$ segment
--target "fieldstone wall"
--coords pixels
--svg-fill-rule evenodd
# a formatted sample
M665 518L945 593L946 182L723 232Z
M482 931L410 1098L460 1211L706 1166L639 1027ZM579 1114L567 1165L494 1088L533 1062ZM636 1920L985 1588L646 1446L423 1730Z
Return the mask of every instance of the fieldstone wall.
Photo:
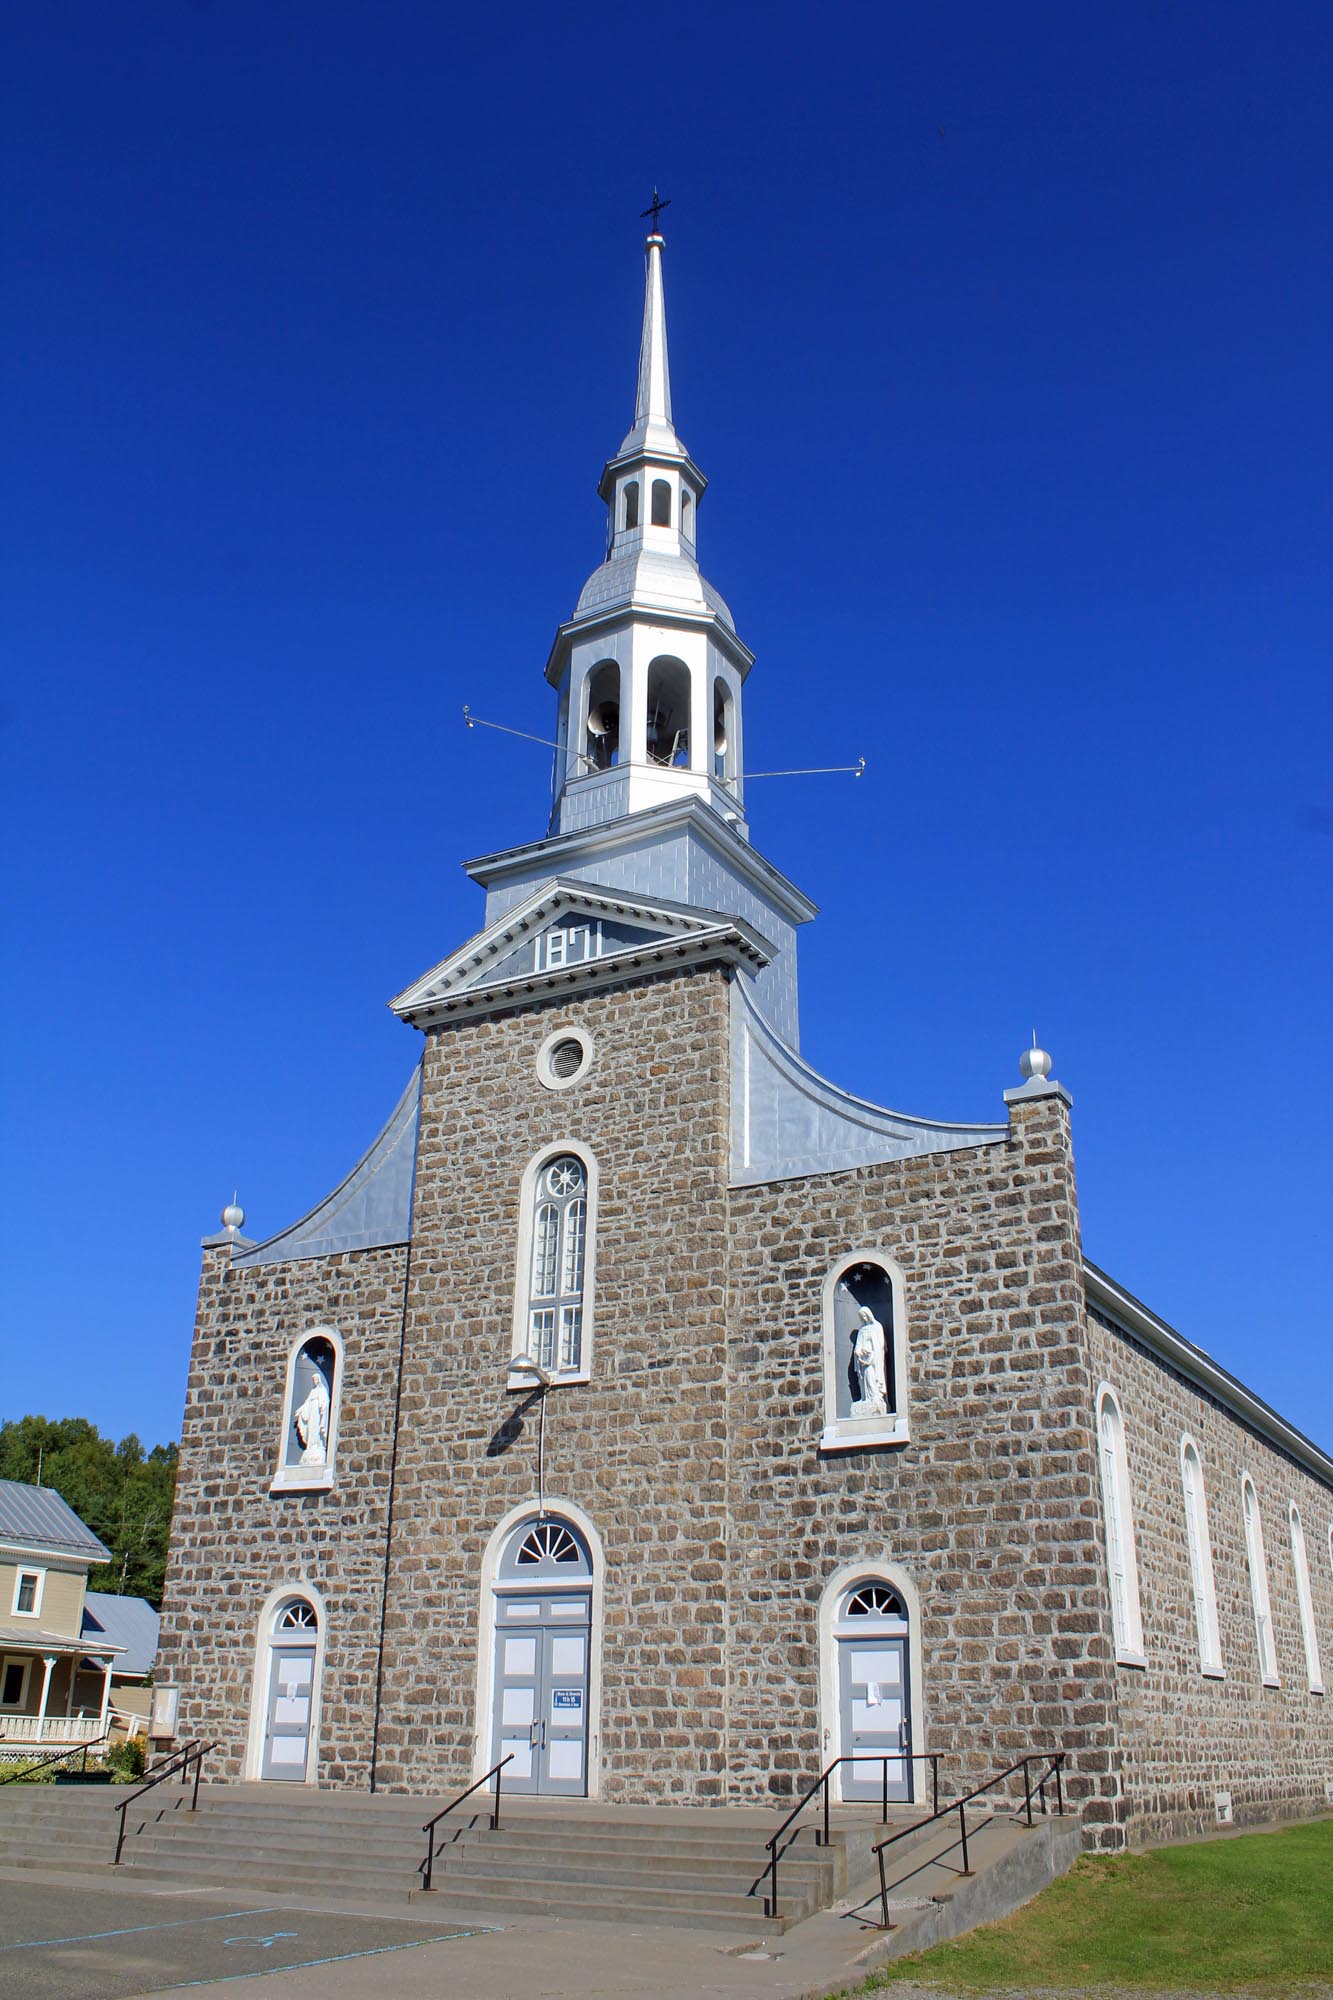
M837 1754L828 1716L820 1715L818 1609L828 1579L845 1563L890 1564L904 1572L919 1597L925 1685L914 1691L916 1747L944 1753L943 1783L978 1782L1028 1749L1064 1747L1071 1756L1067 1790L1097 1840L1117 1844L1124 1812L1114 1725L1114 1665L1091 1419L1091 1381L1083 1325L1077 1206L1066 1104L1054 1094L1014 1104L1008 1143L732 1192L730 1517L732 1528L730 1761L749 1791L786 1793ZM905 1272L912 1437L906 1446L820 1455L823 1409L821 1287L829 1266L846 1253L883 1249Z
M240 1776L248 1737L262 1606L274 1588L309 1583L321 1593L328 1615L318 1745L318 1780L329 1785L364 1786L369 1778L398 1352L401 1333L406 1249L399 1247L231 1270L229 1247L204 1251L163 1611L159 1681L175 1681L181 1689L179 1738L219 1738L208 1774L225 1779ZM283 1426L287 1363L291 1346L317 1324L335 1327L346 1344L333 1490L319 1493L270 1492Z
M1315 1618L1326 1683L1333 1690L1333 1580L1329 1544L1333 1492L1106 1316L1089 1310L1089 1338L1095 1376L1115 1388L1121 1406L1131 1487L1146 1668L1116 1667L1130 1832L1134 1838L1169 1839L1216 1828L1216 1792L1230 1792L1238 1824L1328 1809L1333 1783L1333 1696L1310 1693L1287 1514L1294 1500L1303 1523ZM1185 1520L1179 1443L1187 1432L1197 1446L1203 1471L1225 1680L1201 1673ZM1280 1688L1262 1686L1241 1509L1241 1478L1247 1470L1254 1480L1261 1510Z
M604 1799L704 1800L722 1795L726 1698L726 1335L729 1100L728 984L718 967L651 977L628 986L444 1028L430 1035L425 1055L378 1776L381 1786L441 1789L470 1781L477 1730L477 1662L484 1551L502 1517L536 1497L535 1410L511 1443L503 1427L524 1397L508 1392L523 1172L541 1148L571 1139L593 1150L600 1172L590 1383L554 1389L546 1401L546 1502L578 1504L601 1534L605 1603L600 1732L589 1748ZM553 1092L539 1083L534 1063L543 1039L564 1024L584 1029L596 1045L592 1067L570 1088ZM483 1730L489 1732L490 1691L481 1700Z

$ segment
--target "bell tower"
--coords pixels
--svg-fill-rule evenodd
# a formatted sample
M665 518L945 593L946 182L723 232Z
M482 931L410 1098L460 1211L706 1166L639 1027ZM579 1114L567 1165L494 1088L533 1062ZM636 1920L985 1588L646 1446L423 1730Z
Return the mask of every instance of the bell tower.
M740 838L748 838L743 805L741 692L754 657L738 638L728 606L699 573L697 558L697 514L707 483L673 425L662 271L663 238L655 228L646 241L645 293L635 412L630 431L603 470L598 491L607 509L606 554L579 597L574 614L559 630L545 671L559 698L551 833L574 833L693 796L710 806Z

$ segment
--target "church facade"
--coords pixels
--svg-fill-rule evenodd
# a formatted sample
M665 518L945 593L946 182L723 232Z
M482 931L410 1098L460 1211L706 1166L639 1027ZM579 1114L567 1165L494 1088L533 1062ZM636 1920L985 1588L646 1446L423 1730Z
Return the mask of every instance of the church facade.
M744 803L743 708L752 656L696 560L703 475L675 433L658 235L650 235L635 422L602 476L607 549L549 653L557 764L548 836L468 865L485 898L484 927L392 1003L421 1041L419 1065L379 1138L325 1203L267 1243L242 1237L238 1210L205 1242L158 1675L179 1689L179 1735L214 1739L227 1777L446 1794L504 1760L508 1790L688 1804L792 1800L837 1758L841 1797L923 1796L923 1753L940 1752L946 1783L978 1782L1025 1751L1064 1750L1067 1792L1095 1845L1325 1808L1333 1790L1333 1729L1321 1663L1333 1660L1333 1461L1083 1256L1067 1095L1035 1049L991 1125L934 1122L878 1108L819 1077L799 1056L796 940L815 906L751 845Z

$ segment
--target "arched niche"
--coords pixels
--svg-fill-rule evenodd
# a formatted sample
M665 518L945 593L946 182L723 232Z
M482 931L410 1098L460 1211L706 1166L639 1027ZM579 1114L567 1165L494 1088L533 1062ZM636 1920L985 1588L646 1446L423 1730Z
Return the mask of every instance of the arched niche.
M831 1267L822 1286L821 1313L824 1364L825 1422L819 1445L824 1452L906 1444L910 1438L907 1321L904 1280L900 1266L880 1247L866 1247L848 1252Z
M331 1487L334 1479L343 1372L343 1341L336 1329L322 1325L305 1331L289 1349L277 1461L271 1490L318 1490Z
M667 478L657 478L652 481L650 501L651 507L651 524L655 527L670 527L672 523L672 484Z

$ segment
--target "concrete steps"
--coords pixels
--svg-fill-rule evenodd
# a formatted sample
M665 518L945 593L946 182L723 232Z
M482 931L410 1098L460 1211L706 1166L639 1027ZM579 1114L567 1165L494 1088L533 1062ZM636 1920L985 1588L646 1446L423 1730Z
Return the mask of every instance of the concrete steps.
M151 1794L129 1810L123 1865L111 1875L116 1829L116 1793L27 1788L0 1789L0 1867L108 1876L141 1886L202 1887L325 1900L370 1899L383 1906L418 1902L441 1917L552 1914L603 1922L675 1923L759 1934L778 1932L829 1905L864 1873L871 1841L882 1831L869 1814L848 1813L828 1848L815 1848L813 1822L804 1826L782 1855L779 1919L763 1917L765 1842L780 1823L778 1813L758 1808L612 1808L589 1801L505 1801L501 1829L491 1832L487 1811L463 1807L439 1828L432 1890L422 1889L423 1825L440 1801L303 1791L300 1797L253 1787L205 1786L193 1814L184 1793Z

